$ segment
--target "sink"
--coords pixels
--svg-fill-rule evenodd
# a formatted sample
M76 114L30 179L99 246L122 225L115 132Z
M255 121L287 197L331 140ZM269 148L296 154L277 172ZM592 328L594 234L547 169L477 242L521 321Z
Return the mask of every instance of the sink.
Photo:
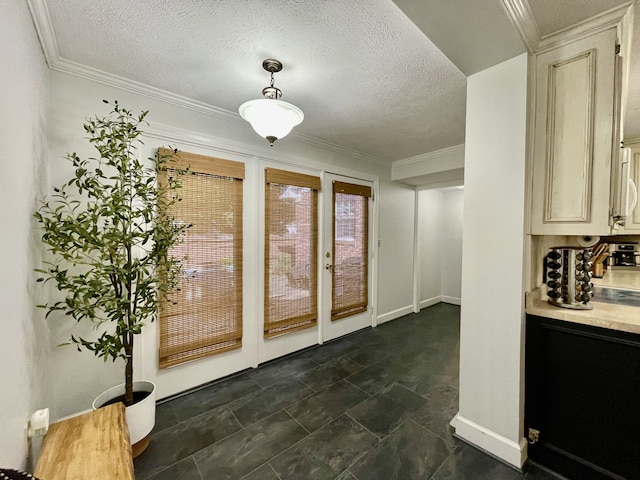
M636 290L630 290L607 287L594 286L593 291L594 295L592 301L596 302L617 304L629 306L640 307L640 291Z

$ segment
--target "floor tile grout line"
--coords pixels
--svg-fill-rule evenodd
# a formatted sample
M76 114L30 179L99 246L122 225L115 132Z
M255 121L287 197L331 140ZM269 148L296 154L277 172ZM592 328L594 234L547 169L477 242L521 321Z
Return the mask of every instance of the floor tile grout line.
M282 478L274 468L272 464L271 463L271 458L267 463L272 472L275 474L278 480L282 480Z
M306 427L299 422L297 418L293 415L285 408L281 409L290 417L302 428L307 432L308 436L312 434L314 432L309 431Z
M189 457L186 457L182 459L167 466L156 472L154 472L150 475L148 475L136 480L149 480L153 478L155 476L169 469L174 466L181 461L182 461ZM135 464L134 466L134 475L135 473Z
M388 438L401 427L411 420L410 417L406 419L397 426L392 430L382 437L368 429L367 427L363 425L357 420L351 416L347 413L344 414L368 432L375 436L378 440L375 445L370 448L367 452L365 452L361 455L348 466L345 470L348 470L366 455L376 448L384 441ZM350 472L355 478L355 475L350 471Z
M382 441L394 434L394 433L407 423L407 422L412 421L410 417L417 412L413 412L410 416L401 422L391 430L383 436L381 437L378 435L374 433L374 435L378 436L379 439L380 437L380 441ZM356 421L355 418L354 421Z
M348 471L351 477L356 480L359 480L355 474L350 470L350 467L346 468L348 469L343 470L343 472L341 474Z
M195 455L205 449L217 444L222 441L243 430L247 428L237 418L227 404L223 404L211 410L220 409L228 410L231 415L238 423L240 429L235 431L200 449L193 452L189 455L178 460L169 465L150 476L145 477L140 480L147 480L160 473L174 466L188 458L192 456L197 466L197 461ZM184 421L186 424L186 422L211 412L210 410L208 411ZM200 473L201 477L203 475ZM134 469L135 471L135 464Z
M315 388L308 384L298 377L298 378L295 379L313 391L313 393L319 393L317 392L321 390L316 390Z
M251 380L263 390L271 387L279 382L283 382L287 380L292 380L296 379L305 372L321 365L311 359L306 359L314 364L300 371L284 377L273 383L265 386L261 385L258 381L253 378L259 375L260 369L268 367L268 365L264 367L260 366L252 371L252 375L247 375ZM297 355L293 354L287 359L295 358ZM278 363L277 359L270 365L275 365Z
M191 456L195 465L201 480L204 480L204 478L200 469L200 467L195 457L196 456L192 454Z
M364 365L363 363L359 362L348 356L349 355L355 353L353 352L342 352L344 353L335 359L337 360L345 358L350 361L363 368L362 369L368 368L368 365ZM353 346L358 350L359 350L364 347L358 347L358 346L354 344ZM354 374L357 373L356 371Z
M418 392L414 389L409 388L408 386L404 385L397 380L394 383L394 384L405 389L410 392L415 394L421 397L427 401L427 402L432 399L430 398L429 398L428 394L422 394Z
M442 440L445 444L446 445L452 445L455 451L458 445L456 445L452 443L448 440L437 433L420 424L413 419L413 414L408 420L418 427L435 436Z
M373 432L357 420L347 413L346 412L343 414L353 421L358 425L371 434L377 439L376 445L380 443L384 438Z
M270 468L279 480L281 480L281 478L271 465L270 462L274 457L272 457L252 470L248 472L238 480L242 480L248 477L257 471L266 466Z
M291 406L308 398L319 392L314 389L314 388L306 384L298 379L293 379L311 390L311 393L299 399L294 400L275 411L269 413L263 417L257 419L246 425L247 426L257 423L261 421L276 412L283 409L291 407ZM253 392L244 397L255 394L263 393L268 389L264 389L257 392ZM241 397L225 404L233 403L240 399L245 398ZM242 422L239 423L244 426Z
M245 428L245 426L236 415L232 408L227 404L226 407L229 411L231 415L238 423L242 428ZM255 423L257 422L252 422Z
M456 446L443 460L441 463L429 479L430 480L435 480L438 474L445 464L449 459L457 450L459 446Z
M178 421L178 424L187 422L202 415L210 412L216 409L225 406L227 406L231 403L235 402L251 395L256 394L265 390L264 388L254 382L254 385L258 387L259 390L253 390L242 395L214 406L204 411L185 419L181 420L177 412L176 413L176 417ZM160 430L162 431L167 430L166 429Z
M243 431L260 422L269 418L282 411L288 414L284 409L280 409L265 417L259 421L246 426L243 426L240 422L240 429L200 449L196 451L191 453L190 456L194 456L194 460L196 460L195 455L204 450L218 444L223 441L233 436L238 434ZM176 464L188 457L184 457L184 458L177 461L160 471L153 474L156 475ZM225 404L224 408L228 408Z
M341 379L354 387L367 395L368 395L369 398L374 396L376 394L372 394L363 389L357 385L348 380L349 377L343 379Z
M276 459L295 447L299 444L304 441L317 432L328 425L336 421L343 415L347 417L353 421L375 437L376 437L377 441L370 449L363 453L353 462L341 472L338 475L342 474L345 470L347 470L360 459L367 454L381 442L380 438L374 433L362 425L354 419L345 413L344 413L339 416L329 421L325 424L314 431L309 433L308 435L270 459L267 463L271 464L271 461ZM291 418L297 422L297 420L295 417L285 410L285 411ZM281 478L278 473L272 465L271 466L278 478ZM298 422L303 429L308 430Z
M294 416L285 409L282 410L299 425L308 433L307 435L288 447L269 459L266 463L269 463L276 474L280 478L279 474L271 464L272 461L280 457L297 446L302 442L309 438L314 433L318 431L319 429L313 432L309 432Z

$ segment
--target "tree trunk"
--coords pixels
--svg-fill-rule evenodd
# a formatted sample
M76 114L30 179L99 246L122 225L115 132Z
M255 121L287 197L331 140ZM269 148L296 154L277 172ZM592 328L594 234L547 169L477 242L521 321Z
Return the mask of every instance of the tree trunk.
M133 403L133 357L132 353L133 347L133 339L131 335L126 334L131 337L125 346L125 349L127 357L125 368L125 395L124 402L125 406L131 406Z

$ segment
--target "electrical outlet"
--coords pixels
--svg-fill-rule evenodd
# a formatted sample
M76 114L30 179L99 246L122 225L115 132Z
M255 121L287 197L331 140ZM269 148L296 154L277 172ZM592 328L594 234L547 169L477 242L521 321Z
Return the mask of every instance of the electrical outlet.
M48 432L49 424L49 408L38 410L32 414L29 423L28 435L31 437L44 436Z

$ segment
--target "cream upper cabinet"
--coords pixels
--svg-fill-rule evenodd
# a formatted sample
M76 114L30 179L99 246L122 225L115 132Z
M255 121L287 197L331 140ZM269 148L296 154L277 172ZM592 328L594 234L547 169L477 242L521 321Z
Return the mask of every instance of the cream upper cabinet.
M557 235L605 235L610 233L611 174L614 127L614 104L616 29L612 28L595 35L537 54L535 60L535 118L532 174L531 233Z

